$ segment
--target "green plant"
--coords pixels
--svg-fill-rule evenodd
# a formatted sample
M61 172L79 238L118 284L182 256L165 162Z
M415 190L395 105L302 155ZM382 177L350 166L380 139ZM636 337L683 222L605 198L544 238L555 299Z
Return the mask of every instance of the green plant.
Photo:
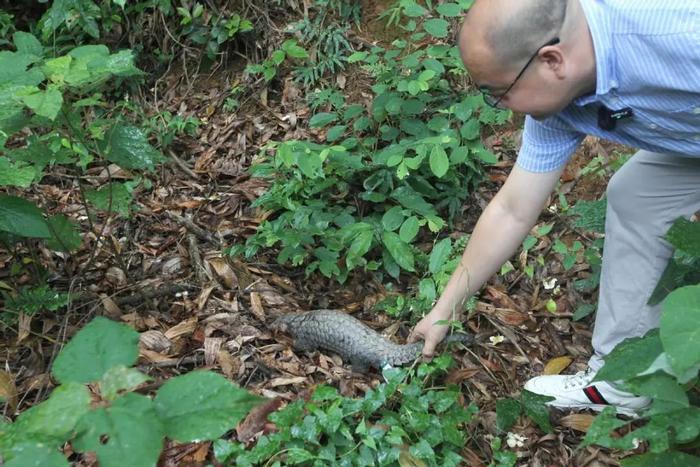
M45 284L37 287L22 287L15 295L4 291L0 291L4 300L4 311L0 315L0 320L6 325L15 325L20 314L31 316L43 310L55 311L67 305L70 299L69 294L54 290L49 286Z
M446 32L428 17L420 24L412 17L405 26L411 33L410 41L395 40L391 48L374 47L369 51L354 53L348 60L362 65L375 79L375 97L369 109L359 104L349 104L340 109L331 92L318 95L319 107L327 102L331 104L329 111L316 113L309 121L309 127L319 129L327 144L302 141L271 143L263 149L259 162L252 169L253 175L272 179L270 189L254 203L274 215L260 225L256 234L232 250L234 254L244 252L250 258L264 248L279 247L278 262L306 266L307 273L319 270L323 275L344 281L350 271L358 267L373 271L381 269L396 279L402 270L414 273L422 253L413 246L422 229L437 233L452 220L481 174L481 164L497 160L480 142L482 124L501 124L510 116L484 105L481 95L460 92L452 88L465 73L456 47L419 41L431 36L435 39L446 38Z
M635 449L643 442L648 444L648 454L623 459L622 466L683 465L698 465L700 458L686 454L681 450L697 448L700 437L700 394L698 383L700 364L700 285L685 285L681 282L675 285L681 286L669 293L665 289L662 305L660 328L648 332L645 336L627 339L617 346L605 359L605 363L596 376L596 380L619 381L622 389L652 398L653 402L642 416L643 425L628 426L630 422L616 419L614 410L605 410L595 420L584 440L584 445L596 444L612 448L628 450ZM680 218L669 231L667 239L679 253L696 259L700 258L700 225ZM626 426L625 435L617 436L613 431ZM700 272L696 262L695 274Z
M246 72L253 74L262 74L266 82L271 81L277 74L279 66L288 58L294 58L298 59L305 58L309 56L306 50L298 44L297 40L290 39L283 42L280 49L274 51L269 58L258 64L251 64L246 67Z
M463 460L459 453L469 437L465 426L477 412L475 405L463 406L458 387L425 389L425 385L443 373L451 364L451 357L443 356L428 364L421 364L416 370L394 369L383 371L387 382L367 391L361 400L341 397L335 388L324 386L317 387L308 402L301 400L292 403L269 417L276 425L278 431L262 436L250 450L238 442L217 441L214 448L217 458L236 466L265 465L289 465L300 464L317 466L328 465L348 466L355 465L414 465L453 466L462 465Z
M60 450L68 441L76 452L95 452L101 466L119 466L128 460L129 465L156 466L165 438L185 442L216 439L235 426L262 399L237 387L218 374L204 371L198 371L171 378L151 397L134 392L138 387L151 378L132 367L138 357L138 333L127 326L98 317L87 325L61 350L52 367L52 374L60 383L47 400L25 411L11 424L0 424L0 453L7 466L41 465L69 466Z

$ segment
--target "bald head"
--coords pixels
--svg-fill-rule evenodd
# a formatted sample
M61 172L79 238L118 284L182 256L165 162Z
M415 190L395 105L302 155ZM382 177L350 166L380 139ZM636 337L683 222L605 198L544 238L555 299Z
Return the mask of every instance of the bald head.
M469 68L473 65L480 65L485 60L500 64L504 67L520 66L541 46L555 37L560 36L565 26L568 0L477 0L467 14L460 34L459 41L463 59Z

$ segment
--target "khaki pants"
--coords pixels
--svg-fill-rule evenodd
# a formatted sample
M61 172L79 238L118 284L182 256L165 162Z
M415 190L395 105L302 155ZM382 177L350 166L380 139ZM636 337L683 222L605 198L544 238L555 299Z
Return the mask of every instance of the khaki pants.
M603 364L602 357L610 353L617 344L626 338L644 335L649 330L659 326L661 305L649 306L647 302L674 251L663 237L676 219L681 216L688 217L700 210L700 157L682 157L642 151L636 153L611 179L607 191L606 234L604 248L598 308L592 342L594 353L588 364L596 372Z

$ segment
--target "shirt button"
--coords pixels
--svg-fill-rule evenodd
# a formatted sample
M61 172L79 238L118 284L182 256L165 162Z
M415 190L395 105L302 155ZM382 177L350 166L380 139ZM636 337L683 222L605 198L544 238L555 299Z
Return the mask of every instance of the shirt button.
M652 124L649 125L649 128L652 129L656 129L658 126L657 125L652 123Z
M693 113L696 114L700 114L700 107L697 107L693 109Z
M693 139L696 141L700 141L700 135L695 135Z

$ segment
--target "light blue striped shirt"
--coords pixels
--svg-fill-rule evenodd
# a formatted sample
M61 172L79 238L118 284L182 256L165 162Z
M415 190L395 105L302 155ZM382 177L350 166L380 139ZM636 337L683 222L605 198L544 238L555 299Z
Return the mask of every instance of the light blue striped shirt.
M595 94L587 95L576 100L555 116L539 121L526 117L523 135L523 143L516 162L519 166L531 172L547 172L565 165L585 135L592 135L633 147L656 152L700 157L700 0L579 0L589 24L596 56L597 78ZM597 114L601 103L613 111L628 107L633 110L633 117L617 121L615 130L609 131L601 130L597 124Z

